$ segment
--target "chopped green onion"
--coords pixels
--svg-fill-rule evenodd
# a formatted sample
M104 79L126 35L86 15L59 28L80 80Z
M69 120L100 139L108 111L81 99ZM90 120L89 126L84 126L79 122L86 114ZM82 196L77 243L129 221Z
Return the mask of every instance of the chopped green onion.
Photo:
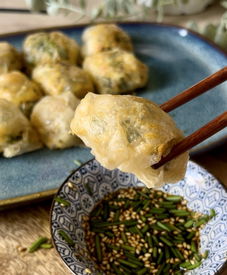
M114 219L114 221L119 221L120 211L119 209L118 209L115 214Z
M96 235L95 238L95 245L97 258L100 263L102 259L102 254L101 249L100 240L98 235Z
M116 250L120 250L120 247L118 246L113 245L109 244L107 244L107 248L108 247L112 249L118 251Z
M198 263L192 264L186 267L187 270L191 270L196 268L200 266L201 264L201 262L196 262Z
M192 264L188 261L181 263L179 266L183 268L186 268Z
M176 216L183 217L183 216L187 216L191 215L191 213L185 210L181 210L175 209L177 210L170 210L170 212Z
M161 252L158 257L157 263L160 264L161 264L162 260L164 256L165 255Z
M210 218L212 218L216 216L217 215L214 209L211 209L210 212Z
M86 187L87 192L91 197L93 193L93 192L91 187L89 183L89 182L85 184L84 185L85 189Z
M54 246L50 243L44 243L40 245L41 248L48 249L52 248Z
M32 243L31 247L30 245L28 252L29 250L29 254L30 253L34 252L40 248L42 244L47 242L49 240L45 237L40 237L39 239Z
M122 248L127 250L130 251L135 252L135 248L128 245L122 244L121 246Z
M59 230L58 233L69 245L74 245L74 241L70 238L66 232L62 230Z
M189 228L193 226L194 222L194 220L189 220L183 225L187 228Z
M157 247L153 247L153 258L156 258L157 257L157 253L158 253Z
M195 258L198 262L202 260L202 258L198 253L194 253L194 256Z
M149 213L156 214L160 214L165 212L167 210L163 208L156 208L154 207L150 209L149 212Z
M160 275L162 272L166 264L167 263L162 263L159 268L157 273L156 274L156 275Z
M64 206L70 206L71 205L70 202L67 201L58 196L53 198L55 199L54 200Z
M80 162L80 161L75 159L73 162L78 166L81 166L82 162Z
M179 202L183 199L182 198L181 196L173 195L171 196L167 196L165 199L172 202Z
M147 274L148 272L148 270L145 266L144 268L136 272L138 273L135 274L140 275Z
M152 238L155 244L158 245L159 242L156 236L154 235L153 234Z
M165 267L164 267L163 272L165 275L166 273L169 274L168 270L169 271L170 268L172 266L170 264L166 264ZM168 272L168 273L167 273Z
M207 259L208 255L209 255L209 251L207 250L206 250L203 255L203 258L206 259Z
M197 252L196 245L194 241L192 241L191 244L191 251L195 253Z
M124 232L122 230L121 235L121 237L124 242L127 243L127 241L128 241L126 236Z
M146 224L141 230L142 234L146 233L149 229L149 225Z
M116 275L122 275L122 273L115 264L112 264L113 270L115 271Z
M165 246L165 256L166 260L170 258L170 252L168 246Z
M153 247L153 243L152 238L151 236L147 236L148 244L151 249Z
M120 262L118 263L120 263L127 266L134 268L138 268L138 265L134 264L136 263L127 262L129 261L122 259L117 260Z
M168 224L160 223L162 222L157 222L157 225L161 228L166 231L171 232L172 230L169 225L168 227Z
M106 221L108 219L110 210L109 211L109 206L108 202L105 202L103 205L103 217Z
M173 246L173 243L165 238L166 237L161 236L163 237L160 237L160 238L163 242L169 246Z

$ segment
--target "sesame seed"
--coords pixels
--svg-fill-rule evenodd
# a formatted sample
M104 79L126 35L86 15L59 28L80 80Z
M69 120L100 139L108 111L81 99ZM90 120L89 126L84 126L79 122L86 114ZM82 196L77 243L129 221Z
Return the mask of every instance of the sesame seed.
M83 271L89 274L91 274L92 273L90 269L88 268L87 268Z
M71 189L76 189L76 186L71 182L67 182L67 186Z

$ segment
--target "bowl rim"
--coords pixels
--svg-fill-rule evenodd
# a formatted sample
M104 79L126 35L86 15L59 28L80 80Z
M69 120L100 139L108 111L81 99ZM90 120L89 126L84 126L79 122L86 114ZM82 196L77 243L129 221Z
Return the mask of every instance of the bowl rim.
M63 259L60 254L57 248L57 246L54 240L53 232L52 227L52 216L55 203L55 199L58 195L59 193L62 189L64 185L68 182L70 177L79 170L85 165L89 164L88 163L93 161L96 160L94 157L93 158L82 164L78 167L72 171L71 171L69 175L59 187L54 195L51 203L51 207L49 211L49 226L52 243L54 248L61 260L64 264L69 270L72 274L78 274L74 272L73 272L68 265Z

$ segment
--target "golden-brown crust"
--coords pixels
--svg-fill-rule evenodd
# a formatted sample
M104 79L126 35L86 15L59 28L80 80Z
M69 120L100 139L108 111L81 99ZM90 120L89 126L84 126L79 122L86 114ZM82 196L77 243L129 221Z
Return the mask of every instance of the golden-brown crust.
M40 141L37 133L31 125L27 118L23 114L15 105L8 101L4 99L0 99L0 152L2 152L4 157L12 157L18 155L38 149L42 147L42 145Z
M38 66L33 70L32 77L36 82L40 84L45 93L51 95L57 95L69 90L71 92L78 98L82 98L89 92L94 92L94 87L90 75L85 71L78 67L65 63L59 62L55 64L45 63L47 64L42 64Z
M0 42L0 75L14 70L20 70L22 67L22 57L20 53L11 45L7 42Z
M32 123L39 133L42 141L49 149L61 149L73 146L77 146L80 142L78 138L70 134L70 127L69 127L71 119L73 118L74 112L79 102L79 101L73 94L69 92L62 93L64 94L53 96L46 96L41 99L35 106L31 115L31 121Z
M60 61L64 61L73 64L77 64L79 57L79 47L75 40L72 39L60 32L54 32L49 33L43 32L32 34L27 36L24 42L23 47L24 58L29 70L38 64L44 63L48 63Z
M100 24L86 28L82 36L83 45L82 50L82 55L87 56L95 54L99 52L108 51L114 49L120 49L131 52L133 51L133 48L131 40L128 34L124 32L121 28L114 24Z
M26 115L29 115L33 106L42 96L42 92L38 84L29 79L28 78L27 76L22 73L18 71L14 71L1 75L0 76L0 98L2 98L7 100L11 102L21 109Z
M131 53L121 50L111 50L113 51L108 51L89 56L84 60L83 66L84 70L88 71L92 77L95 84L98 92L104 94L108 93L113 94L118 94L122 93L131 92L138 88L144 87L148 80L148 67L140 61Z

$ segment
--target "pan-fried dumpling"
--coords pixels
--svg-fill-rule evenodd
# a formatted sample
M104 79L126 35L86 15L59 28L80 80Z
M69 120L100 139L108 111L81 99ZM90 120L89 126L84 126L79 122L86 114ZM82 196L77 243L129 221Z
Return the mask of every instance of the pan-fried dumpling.
M123 50L132 52L133 48L131 40L128 34L124 32L121 28L114 24L97 24L99 25L92 26L86 29L85 30L82 35L82 40L84 44L83 43L82 52L84 56L86 56L95 54L99 52L108 51L114 49L121 49Z
M42 147L42 145L35 130L31 125L29 121L19 109L15 105L8 101L0 98L0 152L2 152L4 157L10 158L11 157L23 154L24 153L36 150Z
M95 54L86 58L83 64L84 70L88 71L92 77L95 84L98 92L102 94L110 93L111 94L117 94L129 92L133 91L138 88L144 87L148 80L148 67L140 61L131 53L121 50L113 50Z
M77 64L79 57L79 47L75 40L72 39L60 32L51 32L49 33L43 32L33 34L29 35L25 40L23 46L24 57L29 69L30 69L37 65L41 63L53 63L59 61L65 61L71 64Z
M93 92L94 90L93 84L90 75L85 71L80 68L70 64L64 63L51 64L47 63L42 65L37 66L33 71L32 76L35 81L40 84L45 93L51 95L57 95L69 90L71 92L78 98L82 98L89 92Z
M185 173L188 157L188 153L184 153L158 169L151 168L151 165L158 163L161 158L169 153L173 145L182 139L183 135L169 115L163 111L154 103L148 100L138 97L126 95L97 95L88 93L76 109L74 118L71 123L71 129L73 133L80 137L85 144L90 147L97 160L105 167L109 169L119 168L121 171L133 173L143 182L149 187L158 187L168 182L175 182L181 179Z
M79 145L80 141L77 137L70 134L70 122L74 116L74 112L76 108L79 103L79 101L73 94L69 92L62 93L64 94L53 96L46 96L41 99L35 106L31 115L31 122L36 128L40 135L42 142L50 149L60 149Z
M18 71L14 71L1 75L0 76L0 98L3 98L11 102L20 108L23 113L28 116L29 116L30 113L32 108L37 101L42 97L42 93L40 88L36 83L31 80L27 78L27 76L22 73Z
M21 54L11 45L7 42L0 42L0 74L3 74L13 70L20 70L22 66L22 61Z

